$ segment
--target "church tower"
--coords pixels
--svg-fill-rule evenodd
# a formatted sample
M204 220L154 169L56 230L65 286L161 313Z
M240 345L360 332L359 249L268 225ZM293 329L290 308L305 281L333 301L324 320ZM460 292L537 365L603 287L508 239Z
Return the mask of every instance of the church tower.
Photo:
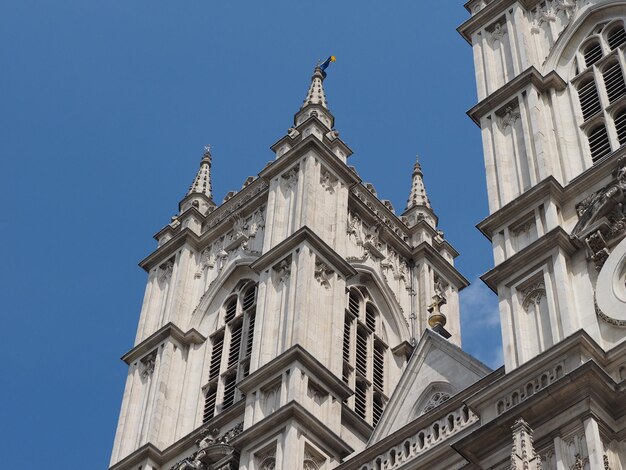
M482 131L490 214L478 227L493 243L495 267L482 278L498 294L506 370L511 372L582 329L606 351L625 340L626 317L626 118L625 1L604 0L537 0L501 1L470 0L465 6L473 16L458 29L473 48L479 102L468 113Z
M319 66L314 70L307 95L286 135L271 147L276 157L255 177L249 177L238 192L229 193L220 206L213 202L210 146L205 149L196 178L179 206L179 214L157 234L158 248L140 263L149 276L134 347L122 357L129 369L110 467L116 470L267 469L330 469L364 449L406 367L410 354L423 338L433 337L457 350L461 343L458 292L468 283L453 266L457 252L445 239L426 193L420 162L415 163L407 208L401 215L347 164L352 151L340 138L323 89L326 74Z

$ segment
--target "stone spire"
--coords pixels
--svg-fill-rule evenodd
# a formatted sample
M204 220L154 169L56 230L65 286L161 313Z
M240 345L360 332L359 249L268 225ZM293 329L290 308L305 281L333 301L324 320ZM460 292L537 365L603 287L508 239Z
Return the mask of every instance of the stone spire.
M319 105L326 109L328 109L326 98L323 86L323 81L326 75L321 69L319 65L315 69L311 80L311 84L302 106L301 109L305 108L306 106L314 104Z
M202 160L201 161L199 170L193 182L188 191L187 196L190 196L194 194L201 194L212 200L211 168L212 160L210 149L210 145L206 145Z
M216 206L212 198L212 190L211 171L212 159L210 145L206 145L200 165L200 167L186 195L179 204L179 210L181 214L191 207L194 207L204 214L206 214L214 209Z
M413 171L412 178L412 185L410 195L407 204L406 211L416 206L422 206L431 209L430 202L427 196L423 178L423 174L419 160L419 156L416 156L416 160Z
M540 457L536 454L533 443L533 431L527 423L520 417L512 427L513 435L513 440L511 456L511 470L519 470L542 469Z

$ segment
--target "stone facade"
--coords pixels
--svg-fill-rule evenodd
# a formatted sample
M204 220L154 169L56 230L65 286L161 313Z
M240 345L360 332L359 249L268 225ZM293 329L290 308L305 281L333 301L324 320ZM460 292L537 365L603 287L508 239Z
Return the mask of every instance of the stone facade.
M285 136L272 146L277 158L217 205L212 198L210 146L206 148L197 173L176 217L156 235L158 248L140 264L149 275L134 348L122 357L129 367L110 470L342 469L366 470L417 469L626 469L626 341L626 83L626 0L471 0L465 5L472 16L458 29L474 51L479 103L468 112L483 135L490 214L478 227L493 243L494 267L482 278L499 296L505 366L493 372L461 349L458 293L468 283L453 266L457 253L438 228L438 219L428 199L419 162L414 167L406 210L401 215L347 164L352 150L339 138L324 90L325 71L316 68L303 104Z

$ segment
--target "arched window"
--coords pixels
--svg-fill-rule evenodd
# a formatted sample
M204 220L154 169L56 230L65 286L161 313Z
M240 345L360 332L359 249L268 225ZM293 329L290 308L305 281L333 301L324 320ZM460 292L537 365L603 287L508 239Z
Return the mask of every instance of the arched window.
M387 346L381 336L383 330L378 309L369 292L363 287L354 287L347 291L347 301L343 337L343 380L354 392L354 396L351 402L352 408L363 419L374 426L378 423L387 401L385 393L385 373Z
M611 152L610 142L604 124L599 124L591 129L588 134L589 147L590 149L592 159L594 162Z
M602 110L595 82L592 76L591 76L582 81L578 89L579 99L584 121L586 121Z
M590 67L602 58L602 49L601 45L599 41L593 41L584 48L583 53L584 58L586 67Z
M212 346L209 367L209 383L204 387L205 399L203 422L207 422L215 416L217 412L227 409L244 396L236 390L236 384L249 374L250 357L253 349L257 287L255 283L243 281L233 292L222 305L224 325L210 336Z
M610 48L612 50L620 46L626 42L626 32L624 29L623 25L618 23L618 24L611 26L607 35L607 41Z
M614 121L617 134L620 145L626 145L626 108L623 108L616 113L614 117Z
M619 62L617 60L605 66L602 72L605 87L610 104L611 104L626 93L626 87Z

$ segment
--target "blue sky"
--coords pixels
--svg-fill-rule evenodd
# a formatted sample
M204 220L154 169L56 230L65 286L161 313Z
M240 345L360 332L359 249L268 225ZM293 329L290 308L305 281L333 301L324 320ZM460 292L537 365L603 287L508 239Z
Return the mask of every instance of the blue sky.
M229 190L239 189L247 176L257 174L273 156L268 147L284 135L304 97L316 59L337 55L324 86L341 137L355 151L349 163L401 212L406 204L415 153L420 154L429 196L448 240L461 252L456 265L473 284L462 295L464 348L494 367L502 363L496 300L478 278L493 264L489 243L473 226L488 214L479 129L464 114L476 101L471 49L454 29L469 16L459 1L420 2L413 0L376 1L362 0L299 2L287 1L129 0L0 0L0 56L4 60L0 80L0 199L4 208L3 257L0 269L4 337L0 345L4 383L0 388L2 433L0 449L3 468L107 469L127 368L118 358L132 346L146 278L136 263L156 247L152 235L170 220L193 178L205 143L213 146L215 199L220 201Z

